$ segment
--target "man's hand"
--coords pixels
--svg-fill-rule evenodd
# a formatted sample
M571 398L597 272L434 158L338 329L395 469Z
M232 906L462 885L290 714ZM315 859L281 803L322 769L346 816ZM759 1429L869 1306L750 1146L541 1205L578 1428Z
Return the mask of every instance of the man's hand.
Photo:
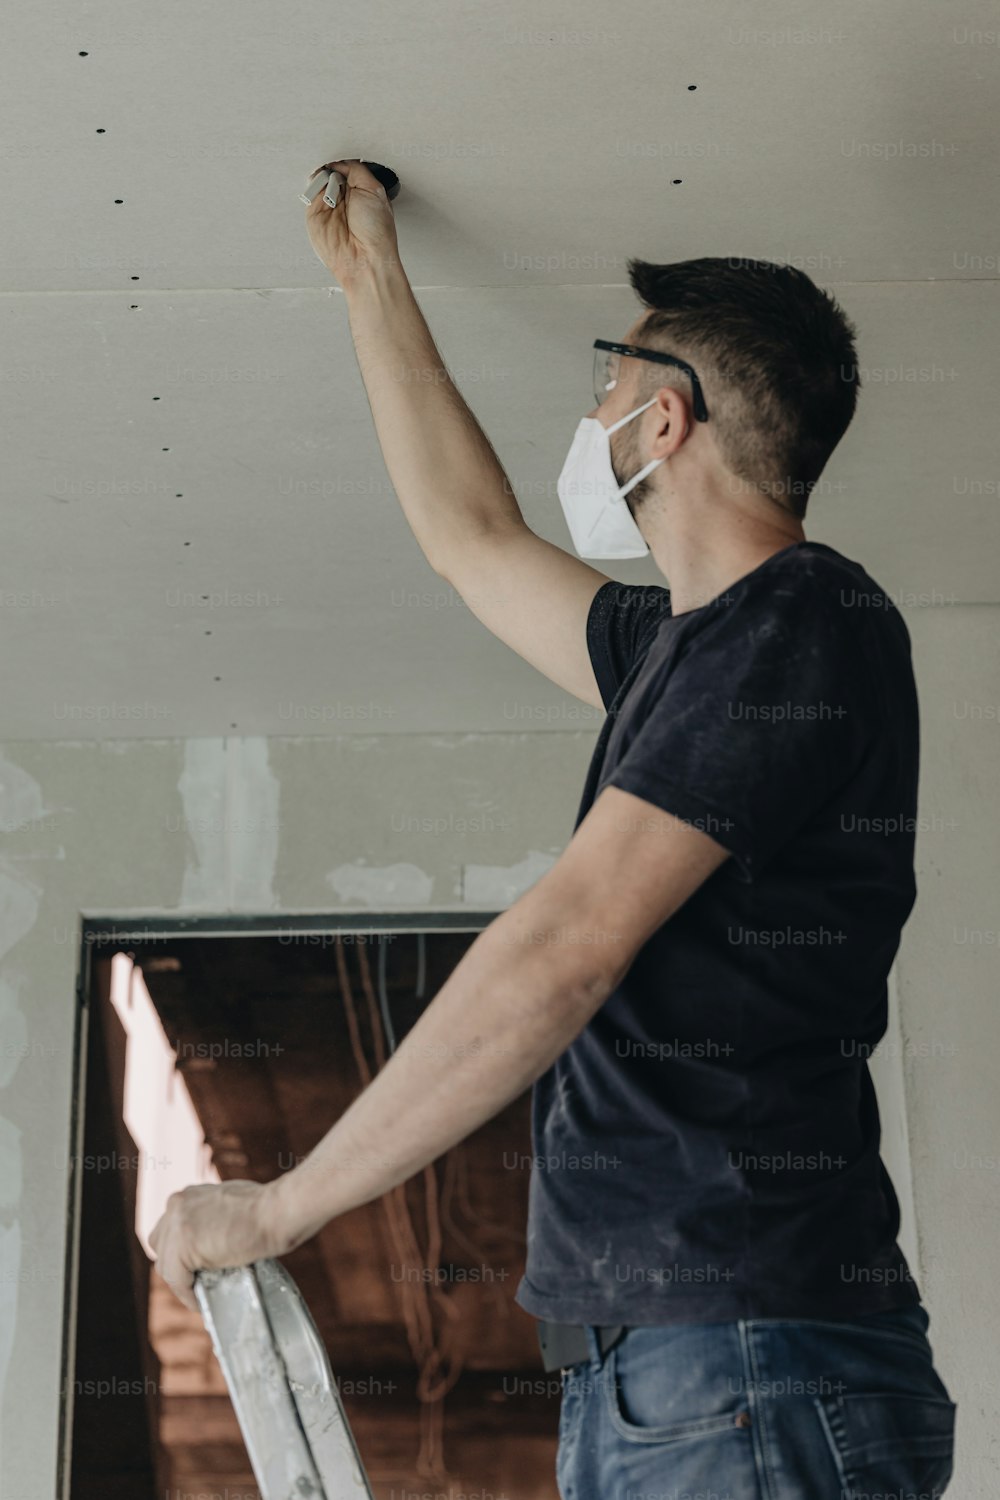
M239 1180L216 1185L192 1186L170 1196L165 1211L150 1235L150 1244L155 1253L158 1272L185 1305L196 1312L199 1308L193 1293L193 1274L196 1269L236 1267L285 1253L288 1248L270 1184Z
M306 226L312 246L318 257L345 289L364 269L398 264L398 247L394 219L386 191L365 165L356 160L325 163L325 170L338 172L346 181L336 208L330 209L324 202L321 192L306 209Z

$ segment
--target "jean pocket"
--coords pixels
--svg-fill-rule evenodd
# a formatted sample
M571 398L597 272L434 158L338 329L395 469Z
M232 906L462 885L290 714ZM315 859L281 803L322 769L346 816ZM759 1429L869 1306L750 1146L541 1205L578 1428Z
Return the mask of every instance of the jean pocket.
M836 1397L813 1398L842 1483L841 1500L880 1500L884 1496L912 1496L914 1500L939 1500L952 1474L956 1404L947 1399L917 1394L865 1392Z
M738 1432L746 1424L746 1407L734 1404L724 1412L663 1423L652 1420L656 1402L650 1399L648 1391L637 1389L619 1359L619 1346L610 1352L601 1374L611 1425L621 1438L634 1443L668 1443L717 1435L724 1432Z

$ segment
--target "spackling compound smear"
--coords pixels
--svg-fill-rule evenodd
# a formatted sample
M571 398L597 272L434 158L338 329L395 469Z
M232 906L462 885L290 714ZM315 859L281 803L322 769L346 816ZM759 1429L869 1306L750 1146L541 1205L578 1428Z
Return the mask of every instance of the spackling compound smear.
M521 861L513 866L465 865L463 873L462 902L482 910L505 909L535 884L556 863L556 856L532 851Z
M258 911L269 910L277 904L273 889L279 842L279 815L280 783L270 767L268 741L262 737L235 739L227 742L227 767L229 775L229 805L231 812L229 838L232 904L239 908L251 908Z
M192 739L185 743L183 771L178 784L183 812L181 829L186 839L186 860L180 902L184 908L214 907L224 903L227 865L226 820L226 757L225 742L218 739Z
M425 906L430 903L433 890L433 878L412 864L400 863L385 867L373 867L358 863L339 866L327 874L326 880L342 901L356 902L372 908L398 908L406 906Z

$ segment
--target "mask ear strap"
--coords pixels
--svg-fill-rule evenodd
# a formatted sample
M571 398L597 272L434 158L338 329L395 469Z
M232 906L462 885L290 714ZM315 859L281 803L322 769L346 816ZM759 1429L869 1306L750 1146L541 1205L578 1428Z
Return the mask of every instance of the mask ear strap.
M653 460L643 468L623 487L619 491L618 499L623 501L625 496L643 479L665 460L660 458ZM647 402L634 410L607 429L609 435L629 421L635 416L655 403L657 398L655 396Z
M606 429L609 434L617 430L622 426L634 418L635 415L645 410L655 402L657 398L655 396L646 403L635 409L627 415L616 422Z
M623 500L626 495L643 479L659 465L666 461L663 457L653 460L638 472L629 483L620 489L619 494L619 498Z

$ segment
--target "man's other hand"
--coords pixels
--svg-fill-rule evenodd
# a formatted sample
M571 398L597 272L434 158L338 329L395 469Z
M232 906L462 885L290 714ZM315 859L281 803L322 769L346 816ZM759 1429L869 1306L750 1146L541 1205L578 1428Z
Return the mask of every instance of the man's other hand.
M165 1211L150 1234L150 1244L156 1256L156 1269L184 1305L195 1311L199 1310L193 1291L194 1272L200 1268L222 1268L237 1267L285 1253L287 1248L270 1184L236 1180L217 1185L191 1186L169 1197Z

